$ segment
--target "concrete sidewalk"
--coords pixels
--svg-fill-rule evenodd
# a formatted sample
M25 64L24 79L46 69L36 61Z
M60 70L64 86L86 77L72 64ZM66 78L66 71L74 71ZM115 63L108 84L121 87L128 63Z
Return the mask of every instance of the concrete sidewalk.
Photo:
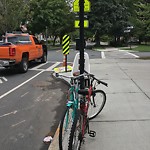
M90 60L91 68L91 73L95 74L98 78L108 83L108 88L101 85L97 88L102 89L106 92L107 96L107 101L102 113L90 122L90 126L91 130L95 130L97 134L95 138L92 138L87 135L86 134L85 143L82 145L81 150L89 150L93 149L98 150L149 150L150 148L150 88L150 60L128 59L94 59ZM54 139L49 149L50 150L58 150L58 130Z

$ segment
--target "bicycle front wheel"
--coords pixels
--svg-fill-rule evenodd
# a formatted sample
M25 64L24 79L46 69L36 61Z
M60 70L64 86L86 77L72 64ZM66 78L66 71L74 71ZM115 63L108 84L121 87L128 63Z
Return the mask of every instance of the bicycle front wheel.
M72 107L67 107L62 118L60 123L59 136L59 150L67 150L68 148L68 144L70 133L74 118L75 113Z
M79 109L76 113L73 124L72 125L72 126L69 139L69 143L68 150L80 150L82 140L82 136L81 123L80 112Z
M89 105L88 114L89 120L90 120L94 118L101 112L105 105L106 101L106 95L104 91L100 90L94 90L92 95L91 96L91 101Z

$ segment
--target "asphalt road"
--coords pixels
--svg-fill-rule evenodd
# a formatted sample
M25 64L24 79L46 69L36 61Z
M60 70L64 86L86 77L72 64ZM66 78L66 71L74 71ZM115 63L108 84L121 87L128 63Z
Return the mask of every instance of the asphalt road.
M0 84L0 149L3 150L44 150L48 149L49 144L44 144L43 141L44 137L48 135L53 136L58 125L61 115L60 115L64 108L65 103L64 98L65 100L65 93L68 87L68 86L59 81L55 81L50 75L50 71L45 69L50 67L54 63L48 62L48 63L43 65L43 66L32 64L28 72L24 74L19 74L16 70L12 70L0 69L0 76L7 80L1 78L2 82ZM37 67L41 67L38 70Z

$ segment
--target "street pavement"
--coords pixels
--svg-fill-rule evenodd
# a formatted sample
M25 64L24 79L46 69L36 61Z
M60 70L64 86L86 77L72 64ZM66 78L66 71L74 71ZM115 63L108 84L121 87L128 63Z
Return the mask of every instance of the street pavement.
M90 149L99 150L150 150L150 60L144 60L138 59L133 55L124 55L125 58L119 57L119 50L110 50L105 52L105 57L102 59L90 59L91 71L95 76L104 81L108 83L108 88L101 85L97 88L104 90L107 96L107 101L102 113L90 122L90 129L96 131L96 137L93 138L86 135L85 142L86 143L82 144L81 150L92 150ZM54 138L51 145L50 144L49 150L58 150L58 128ZM117 57L112 57L111 53L116 56ZM71 73L64 73L69 75Z

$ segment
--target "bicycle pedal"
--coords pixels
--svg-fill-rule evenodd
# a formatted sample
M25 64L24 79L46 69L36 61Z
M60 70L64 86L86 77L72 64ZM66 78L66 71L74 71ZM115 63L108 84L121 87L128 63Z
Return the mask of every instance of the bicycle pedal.
M90 130L88 134L89 134L90 137L95 137L96 136L96 132L91 130Z

